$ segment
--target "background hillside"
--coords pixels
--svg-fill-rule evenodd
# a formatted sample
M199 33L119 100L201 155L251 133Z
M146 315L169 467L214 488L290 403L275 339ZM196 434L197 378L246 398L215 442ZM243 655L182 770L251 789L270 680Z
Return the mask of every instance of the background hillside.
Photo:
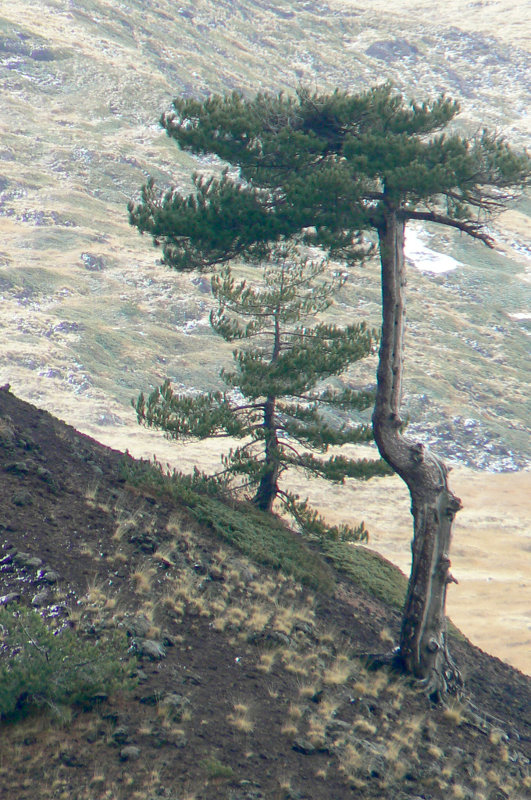
M420 97L444 91L462 100L461 124L472 131L484 124L501 129L514 143L523 145L529 138L528 54L525 45L524 13L511 2L448 3L408 0L392 5L401 12L390 15L383 2L206 2L71 0L12 0L0 9L0 76L2 97L0 153L0 337L0 382L9 381L17 393L104 441L139 453L168 452L159 441L138 431L128 404L131 396L168 376L181 386L214 387L223 357L208 328L209 292L206 278L173 275L156 264L157 253L127 225L125 205L150 173L162 185L175 182L186 188L196 162L181 153L163 136L156 122L176 94L199 95L230 89L291 90L300 82L323 89L337 86L356 90L388 78L409 95ZM461 464L490 470L521 469L530 463L529 398L529 197L493 224L499 247L493 252L445 231L414 229L412 238L406 403L415 419L417 432ZM337 307L338 318L379 321L378 267L373 263L353 271ZM524 556L527 506L515 522L519 555ZM353 373L352 380L363 384L374 380L374 362ZM426 271L438 265L437 252L457 260L451 272ZM386 489L372 507L385 504Z

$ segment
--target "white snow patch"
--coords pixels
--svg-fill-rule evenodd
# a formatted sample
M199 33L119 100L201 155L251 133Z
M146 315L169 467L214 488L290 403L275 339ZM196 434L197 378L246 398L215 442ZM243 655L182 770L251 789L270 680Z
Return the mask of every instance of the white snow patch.
M421 271L436 273L443 273L451 271L462 265L459 261L450 256L439 253L427 247L422 241L416 231L407 228L405 238L405 255L408 260L412 262L415 267Z
M528 313L512 313L508 314L509 317L515 320L531 320L531 313L527 312Z

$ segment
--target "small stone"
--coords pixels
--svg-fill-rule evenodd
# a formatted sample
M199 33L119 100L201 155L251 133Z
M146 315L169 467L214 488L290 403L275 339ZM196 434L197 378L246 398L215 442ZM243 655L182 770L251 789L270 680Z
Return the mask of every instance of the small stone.
M13 493L12 497L12 501L14 505L21 507L29 506L33 504L33 497L30 491L24 489Z
M129 738L129 734L128 729L124 726L120 726L115 729L112 735L113 740L118 744L125 744Z
M13 559L13 557L11 554L7 554L7 555L0 559L0 565L4 565L12 563Z
M166 650L163 644L154 640L148 639L137 639L136 643L139 655L148 657L152 660L160 660L166 656Z
M33 607L39 608L47 604L49 597L49 592L45 589L38 593L32 598L31 603Z
M12 592L0 597L0 606L6 606L11 603L20 601L20 594Z
M42 559L32 556L28 553L22 552L18 552L14 557L14 561L19 565L23 567L29 568L36 569L42 566Z
M51 584L55 584L60 579L60 575L56 572L52 570L50 570L45 572L42 578L46 583Z
M125 761L138 759L141 751L139 747L132 745L128 745L121 748L120 753L120 760Z

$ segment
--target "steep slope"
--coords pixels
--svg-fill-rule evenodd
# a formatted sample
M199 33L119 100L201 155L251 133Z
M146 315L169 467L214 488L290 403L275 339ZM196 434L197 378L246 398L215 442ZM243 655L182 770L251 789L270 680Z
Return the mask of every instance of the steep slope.
M0 391L0 497L3 513L0 525L2 605L13 611L13 593L57 626L72 625L81 637L96 641L114 627L126 631L139 662L131 664L134 685L108 697L101 693L83 708L42 710L24 719L0 722L0 770L3 798L34 798L37 785L40 798L111 798L186 797L191 800L281 798L401 798L524 798L529 782L531 680L460 639L452 638L452 648L465 674L476 714L457 702L448 709L435 708L406 679L384 669L368 671L359 653L389 649L397 632L399 612L363 588L371 584L398 602L401 577L377 558L367 561L364 547L350 552L359 579L335 571L321 553L263 516L257 525L250 510L224 506L213 498L204 498L201 506L172 499L167 489L161 494L140 464L104 447L4 390ZM281 552L292 557L273 569L262 562L271 560L272 548L250 551L249 544L269 529L270 542L283 541ZM247 556L229 543L243 529ZM218 504L207 524L209 502ZM293 579L295 570L306 585Z

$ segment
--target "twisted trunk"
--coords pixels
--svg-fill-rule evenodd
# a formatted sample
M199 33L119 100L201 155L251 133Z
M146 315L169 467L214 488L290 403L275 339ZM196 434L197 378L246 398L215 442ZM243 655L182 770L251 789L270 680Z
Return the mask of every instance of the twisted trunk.
M447 649L445 610L447 585L455 579L451 576L449 555L452 521L462 502L448 489L448 468L421 444L410 441L401 434L402 421L400 417L404 349L406 276L404 256L405 217L389 203L383 207L383 216L378 228L382 275L383 322L377 377L377 393L373 417L374 435L380 454L405 482L410 490L414 530L412 546L412 566L403 614L400 642L400 660L406 670L424 681L429 694L438 699L445 693L456 691L462 680Z

